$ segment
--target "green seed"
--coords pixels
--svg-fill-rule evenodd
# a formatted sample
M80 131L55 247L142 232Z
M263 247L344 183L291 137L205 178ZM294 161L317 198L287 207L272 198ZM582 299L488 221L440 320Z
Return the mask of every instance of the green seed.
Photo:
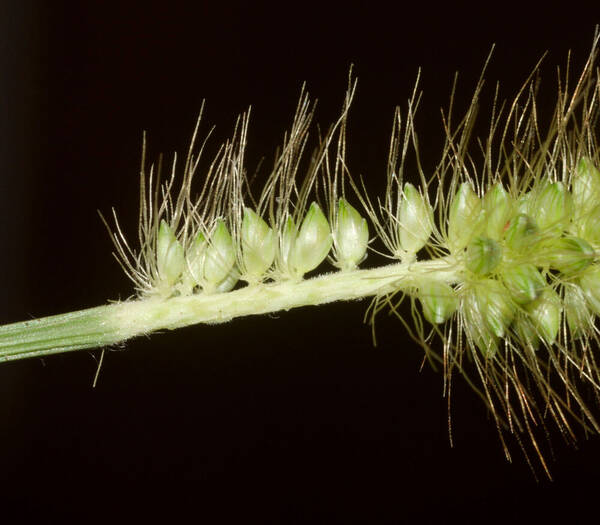
M204 266L205 254L208 244L202 232L199 232L194 239L186 251L186 268L183 277L183 293L188 294L192 293L193 289L196 285L201 285L204 279L204 274L203 270Z
M344 199L340 198L338 204L338 211L335 238L335 248L337 263L340 268L351 270L356 268L359 263L365 258L369 237L367 221L361 216L357 210Z
M466 293L464 303L465 329L474 343L486 357L492 357L495 353L499 339L504 337L513 318L515 310L514 304L511 300L509 293L501 283L493 279L486 278L477 282L470 291Z
M564 274L576 274L581 272L593 262L595 255L595 251L589 243L578 237L564 237L544 243L542 252L542 259L548 263L549 267L557 270Z
M250 208L246 208L243 215L241 234L243 269L244 270L243 279L248 282L255 283L261 280L273 262L275 257L277 245L277 239L274 232L263 219Z
M503 338L514 314L514 305L510 299L510 295L506 289L497 280L488 279L486 283L478 287L478 300L481 306L481 310L484 322L495 336Z
M534 264L522 264L517 266L506 268L502 273L502 278L505 286L511 294L513 300L519 304L526 304L535 300L541 293L547 285L545 280Z
M431 234L433 228L432 211L431 205L426 200L424 196L410 183L406 183L403 188L403 196L400 206L398 220L398 234L400 249L409 254L414 254L424 247Z
M445 322L456 310L458 306L458 299L455 292L451 286L443 282L437 281L433 281L424 284L419 287L419 298L421 302L425 318L432 324L439 324Z
M517 252L530 249L537 240L536 236L538 228L535 222L530 216L523 213L519 213L510 220L506 226L504 237L505 245L510 249Z
M530 204L532 201L532 191L527 191L519 196L516 203L515 207L515 211L521 214L529 215L531 211L530 208Z
M584 271L580 278L580 286L588 301L588 303L596 315L600 315L600 265L595 264Z
M185 265L184 252L183 248L177 239L170 226L162 219L158 232L156 250L158 277L164 286L171 287L178 281L184 269Z
M600 204L590 209L589 213L576 224L576 229L581 237L590 243L596 245L600 245Z
M466 252L466 257L465 261L467 269L478 275L486 275L491 273L498 265L502 258L502 246L494 240L486 237L478 237L468 245Z
M318 205L313 201L303 221L292 248L291 257L292 266L297 277L302 277L305 273L314 269L325 259L332 245L332 238L329 224L325 216Z
M298 233L297 227L292 217L288 217L282 229L280 243L280 258L282 270L290 276L294 273L292 267L292 256L293 250Z
M557 337L560 325L560 318L562 307L561 301L559 296L553 289L548 287L543 292L538 299L527 306L527 313L537 336L542 338L547 345L553 344Z
M490 189L486 193L483 199L484 221L485 230L487 237L496 240L500 240L504 233L506 225L512 214L513 203L511 198L504 188L501 183L497 183Z
M215 287L225 280L233 267L235 263L235 252L231 236L224 221L220 219L212 233L209 244L206 250L203 269L204 279L207 283Z
M597 206L600 201L600 172L588 157L582 157L579 162L575 173L572 180L572 187L573 201L576 215L574 221L576 223L587 218L592 209Z
M573 205L571 194L566 189L564 185L560 182L552 183L546 182L542 187L537 198L534 200L535 204L534 206L536 221L538 225L542 230L551 229L555 229L562 231L566 226L572 215Z
M448 240L448 246L451 251L456 252L465 248L472 239L477 229L482 207L481 199L476 194L469 183L462 183L455 195L450 206L449 213L447 234Z

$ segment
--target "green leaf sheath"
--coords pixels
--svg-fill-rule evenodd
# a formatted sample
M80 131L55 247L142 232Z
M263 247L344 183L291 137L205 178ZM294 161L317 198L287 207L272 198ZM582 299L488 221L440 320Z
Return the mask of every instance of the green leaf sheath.
M79 311L20 322L0 327L0 361L6 361L47 355L81 349L92 348L118 343L122 338L110 321L113 312L125 303L97 307Z

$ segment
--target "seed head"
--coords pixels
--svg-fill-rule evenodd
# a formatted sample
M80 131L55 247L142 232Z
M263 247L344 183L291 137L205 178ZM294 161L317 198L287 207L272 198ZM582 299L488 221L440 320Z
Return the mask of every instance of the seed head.
M510 105L495 100L488 138L477 138L480 159L469 146L482 84L477 85L471 106L462 118L445 114L446 145L433 176L421 175L422 191L404 185L400 196L421 195L438 183L432 214L437 217L431 230L423 228L424 220L412 221L411 250L424 250L456 271L454 280L417 285L406 280L403 291L422 305L411 309L416 329L411 333L431 357L435 357L434 335L440 336L448 388L454 370L466 375L470 369L481 379L481 391L503 437L505 427L512 433L527 432L544 468L548 471L535 430L552 420L569 442L575 438L571 424L578 423L588 432L600 432L600 425L589 405L600 396L600 371L597 365L598 339L596 317L600 312L600 159L597 131L600 114L600 79L594 65L599 37L595 37L591 56L570 93L561 83L554 118L546 130L540 129L535 98L534 81L525 85ZM415 141L392 139L393 176L389 177L388 191L378 210L371 206L369 214L384 245L394 255L401 253L406 238L395 234L391 226L409 224L410 197L396 206L391 189L400 184L409 144L413 144L417 167L421 165ZM414 137L413 125L418 96L410 100L404 129L398 116L392 136ZM393 312L402 315L396 305ZM388 216L390 220L373 219Z
M192 192L192 182L199 167L204 145L197 147L198 124L179 179L176 156L168 180L160 182L160 165L147 170L142 160L139 249L130 248L118 224L111 234L121 263L141 297L157 296L165 300L177 295L224 293L244 283L258 288L285 281L292 287L328 259L350 279L366 256L369 241L369 220L376 236L372 250L393 259L394 278L388 279L369 310L372 316L388 305L432 358L444 363L445 386L449 390L454 372L479 378L479 389L497 426L508 457L505 433L526 433L547 472L536 429L545 434L547 421L553 422L568 441L574 440L574 422L589 432L600 432L600 425L590 408L590 400L600 399L599 339L595 316L600 315L600 157L597 132L600 115L600 80L595 64L599 35L576 85L559 84L555 113L547 129L540 129L536 103L538 84L535 71L510 104L501 103L496 92L486 138L472 138L484 80L478 82L470 106L461 119L448 112L441 119L446 140L439 161L429 173L421 162L414 122L421 98L417 83L405 111L395 110L384 195L376 197L351 177L346 160L346 121L357 83L350 77L340 116L324 134L317 133L317 145L310 155L306 154L314 107L303 87L292 121L257 197L247 177L245 158L249 112L239 117L232 135L209 165L197 195ZM408 295L413 326L404 318L398 304ZM363 209L354 208L346 192L349 185ZM440 337L439 352L433 341Z

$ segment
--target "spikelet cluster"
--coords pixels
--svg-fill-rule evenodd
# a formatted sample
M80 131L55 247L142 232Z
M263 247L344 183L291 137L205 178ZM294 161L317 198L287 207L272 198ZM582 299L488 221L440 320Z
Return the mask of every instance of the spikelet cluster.
M175 296L227 292L240 283L258 285L264 282L297 281L316 268L329 256L330 262L341 271L356 269L366 256L369 234L366 219L345 199L345 133L347 116L357 83L350 79L341 114L325 135L318 137L318 147L307 156L306 148L315 108L303 87L290 130L284 135L283 143L260 195L255 197L251 191L244 161L250 110L239 117L232 138L223 145L203 176L199 194L192 195L192 183L199 167L204 146L196 147L202 113L198 119L181 178L176 156L167 182L160 182L160 166L146 169L143 155L141 175L139 237L140 249L134 250L127 241L114 214L116 230L109 229L121 265L133 282L140 297L160 297L166 299Z
M600 154L598 143L600 80L596 63L597 36L592 51L582 73L571 86L568 73L559 85L556 109L546 130L540 128L537 110L535 73L509 106L495 100L487 138L479 141L479 154L472 149L470 136L483 83L479 82L469 111L454 129L451 125L452 114L445 115L446 145L434 176L423 178L421 194L412 201L427 208L427 193L435 182L434 225L430 231L430 210L412 214L412 220L401 219L403 202L366 205L390 252L401 255L406 243L400 232L394 237L390 223L397 219L400 226L409 224L414 237L428 238L422 245L432 258L455 266L458 276L453 283L429 277L415 282L409 292L401 291L412 300L413 337L424 347L429 358L443 361L448 396L453 372L470 373L480 380L473 383L490 408L500 434L506 455L510 458L505 438L507 430L525 448L520 436L527 435L544 468L548 472L539 437L548 435L546 422L553 421L567 441L575 442L575 423L590 433L600 432L600 425L592 410L600 395L599 342L596 319L600 312ZM412 139L412 113L418 99L412 99L405 128L404 145ZM399 172L394 163L388 175L389 184L399 185ZM413 189L407 183L402 189L405 199ZM393 299L378 299L376 310ZM441 339L442 353L436 351L436 335ZM399 155L403 164L406 146Z
M600 78L595 67L598 36L582 73L572 84L568 72L559 83L556 108L549 125L542 130L536 104L536 70L509 105L495 99L486 138L472 138L483 81L478 82L470 107L456 126L451 110L442 117L446 142L434 173L422 172L414 123L421 96L416 86L405 112L397 108L392 133L385 194L378 199L350 177L345 158L347 117L357 84L350 78L340 117L324 135L317 135L318 148L306 153L314 106L303 88L292 122L259 196L252 195L244 160L250 112L239 117L232 138L224 144L205 172L197 195L192 193L192 182L199 168L205 144L198 145L200 117L180 177L177 157L165 182L160 182L160 170L142 163L139 249L131 248L118 225L111 234L121 263L142 298L224 293L238 286L261 286L268 282L299 281L327 258L340 271L354 271L367 255L370 227L380 246L376 250L394 261L417 267L420 261L431 259L452 273L418 272L398 280L396 293L375 298L369 311L370 318L385 307L397 314L431 359L443 363L448 397L454 371L465 375L486 402L498 428L508 458L505 434L527 435L547 471L538 436L546 434L546 421L553 421L568 441L575 441L575 422L589 432L600 432L600 425L589 407L600 395L596 317L600 312L600 153L597 142ZM416 159L418 185L404 180L407 155L415 153ZM399 313L398 304L407 297L412 308L409 320Z

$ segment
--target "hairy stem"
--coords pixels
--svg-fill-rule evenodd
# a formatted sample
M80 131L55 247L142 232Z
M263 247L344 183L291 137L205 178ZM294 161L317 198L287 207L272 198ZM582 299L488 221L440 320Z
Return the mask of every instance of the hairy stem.
M165 299L151 298L112 304L54 316L11 324L0 327L0 361L14 360L121 343L133 337L164 329L172 329L200 323L222 323L238 317L276 312L302 306L317 305L343 300L353 300L373 296L380 296L407 289L419 283L435 281L455 283L458 278L455 263L449 257L421 262L398 263L372 269L336 272L297 282L291 281L253 285L222 294L202 294Z

